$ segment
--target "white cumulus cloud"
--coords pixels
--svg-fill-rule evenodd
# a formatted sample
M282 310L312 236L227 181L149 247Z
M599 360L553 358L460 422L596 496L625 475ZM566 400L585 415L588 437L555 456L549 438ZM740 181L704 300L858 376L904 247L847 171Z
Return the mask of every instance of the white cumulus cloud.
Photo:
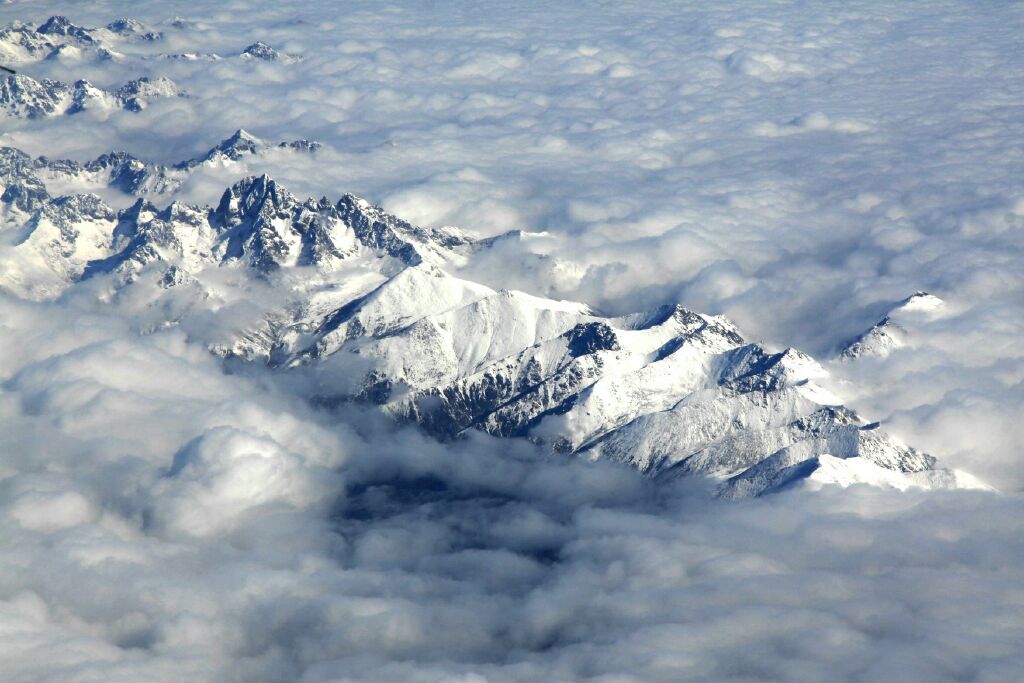
M1024 666L1024 469L1024 182L1024 121L1015 94L1024 90L1024 6L905 3L742 4L337 2L25 1L0 4L0 21L39 24L55 13L95 28L127 15L164 34L158 42L132 44L108 60L81 52L15 66L26 75L113 88L140 76L171 78L188 96L155 100L140 112L89 112L43 120L3 119L0 143L52 158L90 159L116 148L167 165L199 155L240 127L270 141L310 138L325 145L315 155L272 153L195 173L174 197L210 204L239 176L266 172L299 196L359 194L415 223L461 226L488 237L518 228L462 274L487 284L586 302L604 313L623 313L670 302L733 318L750 337L805 349L824 360L913 292L925 289L946 301L946 314L924 321L888 358L829 364L837 388L857 409L908 441L1003 491L932 493L824 487L744 502L715 501L695 482L657 486L619 467L552 457L527 444L483 437L443 445L353 405L329 411L309 405L317 378L221 364L203 345L250 321L279 293L264 289L172 329L156 329L141 301L95 302L95 291L72 292L50 304L0 299L0 676L15 681L602 681L1017 681ZM284 56L272 62L238 56L258 40Z

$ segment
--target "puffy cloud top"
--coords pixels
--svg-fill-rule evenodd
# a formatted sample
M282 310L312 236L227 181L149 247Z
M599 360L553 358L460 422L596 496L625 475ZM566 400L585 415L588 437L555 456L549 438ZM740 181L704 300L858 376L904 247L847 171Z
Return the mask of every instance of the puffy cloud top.
M93 109L41 120L5 119L0 141L37 155L86 161L117 148L167 167L203 154L232 131L244 129L264 140L318 140L317 154L265 153L199 169L172 193L175 199L215 204L225 186L245 175L267 173L302 196L361 194L416 223L463 226L489 236L516 229L462 275L491 285L580 300L611 315L673 302L732 317L754 337L828 357L918 289L943 299L943 314L905 321L901 347L884 357L833 365L856 409L888 420L889 430L998 486L1004 495L823 489L740 503L715 502L694 482L659 487L615 466L547 457L526 444L479 437L444 446L352 406L328 414L307 404L315 379L223 366L195 343L204 326L158 330L73 293L49 305L0 298L0 666L10 680L719 681L1016 681L1024 665L1022 502L1024 283L1024 119L1010 94L1024 90L1023 6L821 4L676 7L643 1L608 4L292 2L44 2L0 5L0 20L26 29L0 33L0 60L36 81L88 82L109 93L138 78L169 79L189 97L151 97L140 111ZM248 314L242 301L222 319Z

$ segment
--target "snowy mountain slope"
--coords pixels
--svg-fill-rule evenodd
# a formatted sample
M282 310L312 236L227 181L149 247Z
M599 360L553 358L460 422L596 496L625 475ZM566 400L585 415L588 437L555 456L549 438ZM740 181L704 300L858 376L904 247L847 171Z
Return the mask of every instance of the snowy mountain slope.
M463 306L494 294L493 290L481 285L448 276L428 266L416 265L405 268L385 281L371 292L328 313L304 343L294 340L290 346L304 349L300 354L300 359L313 359L332 355L349 339L361 336L382 337L391 332L409 325L422 317L439 313Z
M268 44L262 41L258 41L243 49L239 55L242 59L251 60L259 60L273 62L291 63L299 60L295 56L284 54Z
M798 439L728 480L721 489L724 496L740 498L759 495L804 481L848 485L856 483L880 484L902 488L985 488L984 484L967 473L937 468L934 459L877 430L876 426L859 426L852 414L836 419L837 408L822 408L809 419L793 425L791 429L797 433Z
M14 148L4 147L0 149L0 185L3 189L0 199L0 210L8 221L24 221L34 211L42 207L50 198L45 185L35 172L35 162L30 156Z
M189 170L199 166L208 165L228 165L233 162L237 162L249 156L255 156L266 153L275 147L270 143L255 136L242 128L237 131L201 156L178 163L172 168ZM277 149L286 149L301 152L314 153L322 147L318 142L301 139L287 142L281 142L276 145Z
M357 342L351 350L359 355L364 362L369 358L375 374L384 376L395 389L420 390L453 381L514 352L559 335L588 317L589 311L585 305L536 298L521 292L504 290L493 293L463 306L421 317L402 329L383 336ZM328 364L344 362L351 354L340 353L327 359Z
M939 298L926 292L919 291L901 301L888 311L885 316L869 329L844 345L839 354L841 359L848 361L863 357L886 357L893 351L906 345L910 331L922 323L943 316L945 303Z
M126 194L159 198L173 194L195 172L205 169L227 167L250 158L258 158L275 150L298 154L315 153L320 147L319 143L307 140L298 140L273 144L260 139L241 129L200 156L168 166L144 162L125 152L112 152L83 163L67 159L51 160L43 156L31 161L31 169L41 182L57 194L97 191L112 188Z
M51 16L51 17L42 24L36 30L37 33L50 36L70 38L77 42L85 44L91 44L97 42L93 35L93 31L71 23L66 17L59 15Z
M127 18L118 19L101 28L89 28L76 25L65 16L54 15L35 28L21 22L16 22L0 29L0 63L12 66L29 65L46 59L79 61L88 58L94 60L122 60L125 56L119 50L134 43L153 43L163 39L162 32L151 29L135 19Z
M468 238L454 230L427 230L410 225L348 194L335 204L325 200L299 200L265 176L248 178L227 189L217 207L194 207L175 202L162 210L142 199L123 211L115 212L93 195L75 195L53 199L40 176L87 174L93 183L124 184L141 191L161 176L159 168L148 167L126 155L111 154L85 165L31 159L20 151L7 148L0 152L0 178L4 181L2 198L4 222L18 230L7 232L7 251L19 255L42 237L47 215L59 209L67 214L61 221L70 225L102 214L108 221L106 245L83 261L66 248L47 251L44 259L54 276L50 283L65 288L78 279L113 273L122 285L130 282L146 267L165 270L172 266L188 272L224 265L242 265L263 276L277 269L309 267L328 272L353 259L372 258L376 268L391 275L407 265L440 263L457 255L449 248L469 244ZM174 167L183 170L243 153L233 144L222 144L200 159ZM5 272L4 285L26 296L27 292ZM43 297L58 293L51 285ZM227 143L246 137L236 134ZM10 237L16 232L23 236L16 241ZM86 207L76 215L76 207Z
M15 66L41 60L52 54L59 45L51 37L38 32L24 24L18 23L0 29L0 60L4 65Z
M144 41L150 42L160 40L164 37L162 32L152 30L140 21L130 18L121 18L110 23L104 28L108 33L116 35L121 39Z
M106 255L109 251L117 220L116 213L94 195L74 195L43 202L20 230L9 230L2 233L4 248L0 254L0 271L4 288L34 299L54 298L73 280L81 276L91 262Z
M187 61L218 61L227 57L212 53L171 53L157 52L166 36L163 31L152 28L133 18L121 18L101 27L79 26L63 15L54 15L35 28L19 21L0 29L0 64L18 67L30 65L45 60L55 60L69 64L110 60L121 62L132 60L169 59ZM244 61L259 61L289 64L301 61L300 57L282 52L263 41L256 41L227 56ZM184 30L191 27L187 22L174 21L168 26L169 30Z
M49 79L38 81L28 76L18 74L0 79L0 114L13 118L27 118L32 119L74 114L85 111L108 111L125 110L135 112L142 111L153 99L184 96L183 92L169 79L161 77L151 79L146 77L130 81L114 92L98 88L84 79L71 84Z
M722 496L758 495L795 484L858 483L946 488L981 484L966 475L940 469L934 459L866 424L826 389L827 372L811 358L791 348L777 353L745 340L730 321L674 306L608 319L585 305L490 288L449 273L487 250L461 231L414 226L351 194L334 201L298 198L267 176L248 177L228 188L214 208L173 202L162 209L142 197L130 208L116 212L93 194L52 197L40 176L89 174L90 182L144 191L162 171L124 155L107 155L87 165L37 160L10 148L0 150L0 203L5 227L0 233L0 286L23 297L52 298L80 285L118 305L143 306L153 326L178 324L192 316L215 319L234 302L247 301L245 317L228 319L204 339L214 353L289 371L315 372L322 388L319 402L370 401L398 419L414 421L439 438L451 439L472 428L503 437L525 437L559 452L620 461L654 476L706 475L720 481ZM173 168L183 173L203 163L231 163L267 147L241 130L203 156ZM921 294L902 303L905 316L932 303Z

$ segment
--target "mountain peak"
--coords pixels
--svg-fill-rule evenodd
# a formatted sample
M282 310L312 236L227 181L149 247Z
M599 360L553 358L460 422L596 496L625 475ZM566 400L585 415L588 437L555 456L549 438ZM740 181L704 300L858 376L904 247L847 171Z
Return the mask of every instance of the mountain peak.
M922 311L934 311L943 306L945 302L940 298L924 291L919 291L904 299L895 307L889 313L893 313L897 310Z
M239 216L252 216L262 211L267 202L275 209L280 209L297 201L288 191L278 185L267 173L259 175L249 176L233 184L224 194L221 203L221 207L225 207L225 200L233 207L230 212Z
M117 33L136 33L145 31L145 26L140 22L134 19L128 18L120 18L108 24L106 28L111 31Z
M241 54L243 57L248 58L258 59L266 61L275 61L281 58L281 54L276 49L261 41L257 41L244 49Z
M55 35L71 37L78 40L83 43L91 43L95 42L88 29L73 24L67 17L60 15L53 15L36 29L37 33L48 35Z
M164 97L180 97L184 95L181 89L171 80L165 77L150 78L145 76L128 82L117 91L117 96L124 104L125 108L131 111L140 111L149 105L149 99Z
M253 154L265 147L265 142L243 129L239 128L230 136L222 141L197 160L185 163L186 167L200 163L226 159L232 161L237 161L246 155Z
M240 128L213 149L223 152L228 152L232 150L252 152L265 144L262 140L244 129Z
M122 18L114 21L107 25L106 29L111 32L123 37L138 38L148 41L154 41L163 37L161 32L151 31L143 24L137 20L130 18Z
M840 352L840 359L849 360L867 356L882 358L887 356L897 349L906 345L909 330L919 324L941 316L946 305L942 299L927 292L920 290L901 300L889 309L881 319L865 332L845 344Z
M57 81L47 80L38 81L26 75L19 74L0 79L0 110L11 116L26 118L39 118L49 116L59 112L65 104L65 97L70 89L69 85Z
M257 138L243 128L239 128L227 139L232 140L239 140L243 139L250 140L257 140Z
M145 108L152 99L185 95L174 82L164 77L153 78L143 77L128 82L115 92L101 89L84 80L79 80L72 85L59 81L44 79L39 81L19 73L0 80L0 113L17 118L38 118L77 113L95 107L108 110L122 108L129 111L138 112Z
M69 28L73 26L69 20L64 15L53 15L35 30L40 33L51 33L64 34Z

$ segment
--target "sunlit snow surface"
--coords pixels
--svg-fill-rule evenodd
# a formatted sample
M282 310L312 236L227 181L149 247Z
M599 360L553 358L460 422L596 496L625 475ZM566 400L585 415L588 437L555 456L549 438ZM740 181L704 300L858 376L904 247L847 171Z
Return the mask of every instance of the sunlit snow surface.
M90 159L116 148L165 165L199 155L240 127L268 140L311 139L325 146L314 155L283 154L202 169L175 196L208 204L241 175L266 172L300 195L359 194L416 223L458 225L488 235L516 227L541 235L501 241L465 278L587 304L612 315L673 303L735 319L749 336L827 358L920 289L942 298L942 315L904 315L902 345L885 356L831 365L849 404L907 440L1006 493L921 493L824 486L747 502L715 502L686 482L658 488L617 467L538 458L526 445L478 438L445 447L362 411L326 419L297 399L311 387L228 374L181 329L138 337L137 322L105 316L80 295L42 306L0 299L0 676L8 680L696 681L1018 681L1024 666L1022 503L1024 426L1024 7L1010 3L790 4L546 3L82 2L17 2L0 5L0 20L39 24L55 13L92 27L131 15L164 38L127 43L110 59L84 49L14 65L24 74L113 90L139 76L168 77L189 96L155 100L139 112L102 109L37 120L1 119L0 143L52 158ZM276 61L240 56L258 40L280 53ZM818 482L847 480L843 463L828 461ZM548 261L525 258L532 249L558 257Z

